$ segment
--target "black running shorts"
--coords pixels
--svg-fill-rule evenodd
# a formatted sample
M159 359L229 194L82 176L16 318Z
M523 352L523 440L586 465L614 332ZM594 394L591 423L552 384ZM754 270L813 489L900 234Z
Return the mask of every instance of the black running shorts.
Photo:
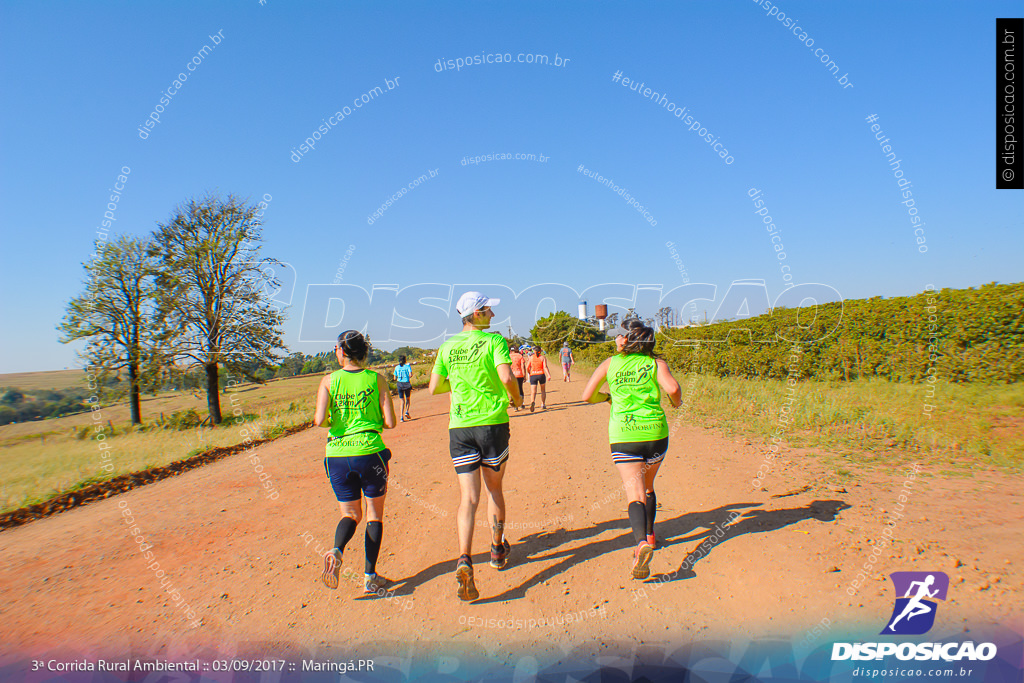
M615 464L641 462L649 464L661 463L667 453L669 438L665 437L655 441L615 443L610 444L611 454Z
M400 398L404 398L411 397L412 385L410 382L398 382L397 385L398 395Z
M542 375L530 375L529 381L531 385L538 385L536 384L545 385L546 383L546 375L540 374Z
M347 502L359 500L363 493L368 498L377 498L385 495L387 491L388 463L392 455L388 448L377 453L359 456L336 456L326 457L324 461L325 468L338 501Z
M501 424L449 429L450 441L450 452L456 472L460 474L473 472L483 465L497 472L509 457L509 448L510 432L508 423Z

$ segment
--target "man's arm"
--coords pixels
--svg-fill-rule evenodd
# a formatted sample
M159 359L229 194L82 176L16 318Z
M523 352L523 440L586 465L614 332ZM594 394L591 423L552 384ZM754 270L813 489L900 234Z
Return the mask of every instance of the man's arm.
M519 391L518 384L509 364L499 364L497 368L498 377L506 389L513 402L514 407L521 407L523 403L523 399Z
M432 395L436 395L449 392L451 388L448 378L433 372L432 371L428 389Z

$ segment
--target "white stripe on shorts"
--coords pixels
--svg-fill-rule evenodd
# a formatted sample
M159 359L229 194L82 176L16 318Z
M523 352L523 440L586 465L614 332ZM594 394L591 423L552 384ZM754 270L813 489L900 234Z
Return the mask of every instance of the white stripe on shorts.
M500 455L495 458L484 458L481 463L491 466L498 466L502 463L508 458L509 454L509 448L506 448Z
M644 457L638 455L613 452L612 456L614 464L615 463L645 462ZM655 464L663 461L667 453L668 452L659 454L652 458L646 461L649 464Z
M477 462L479 458L480 454L478 453L471 453L469 454L461 455L452 459L455 466L460 466Z

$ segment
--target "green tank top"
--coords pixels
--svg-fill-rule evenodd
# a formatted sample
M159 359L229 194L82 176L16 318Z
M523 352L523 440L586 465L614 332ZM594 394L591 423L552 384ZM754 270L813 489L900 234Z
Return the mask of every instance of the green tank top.
M330 377L330 390L331 401L328 412L331 423L329 440L326 447L326 456L331 457L349 457L376 453L386 448L381 435L383 428L383 415L380 404L377 373L367 370L356 372L337 370Z
M617 354L611 358L607 371L607 380L611 397L611 411L609 425L609 442L614 443L652 441L659 440L668 436L668 427L666 417L660 401L660 387L657 381L657 367L655 359L642 354Z

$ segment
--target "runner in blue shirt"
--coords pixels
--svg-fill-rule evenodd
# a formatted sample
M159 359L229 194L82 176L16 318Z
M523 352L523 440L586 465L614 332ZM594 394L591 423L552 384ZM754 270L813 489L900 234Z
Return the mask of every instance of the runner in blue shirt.
M411 379L411 365L407 364L405 355L399 356L399 364L394 371L394 376L396 380L399 398L403 401L400 411L402 415L401 420L403 422L410 419L409 410L411 399L411 392L412 388Z

